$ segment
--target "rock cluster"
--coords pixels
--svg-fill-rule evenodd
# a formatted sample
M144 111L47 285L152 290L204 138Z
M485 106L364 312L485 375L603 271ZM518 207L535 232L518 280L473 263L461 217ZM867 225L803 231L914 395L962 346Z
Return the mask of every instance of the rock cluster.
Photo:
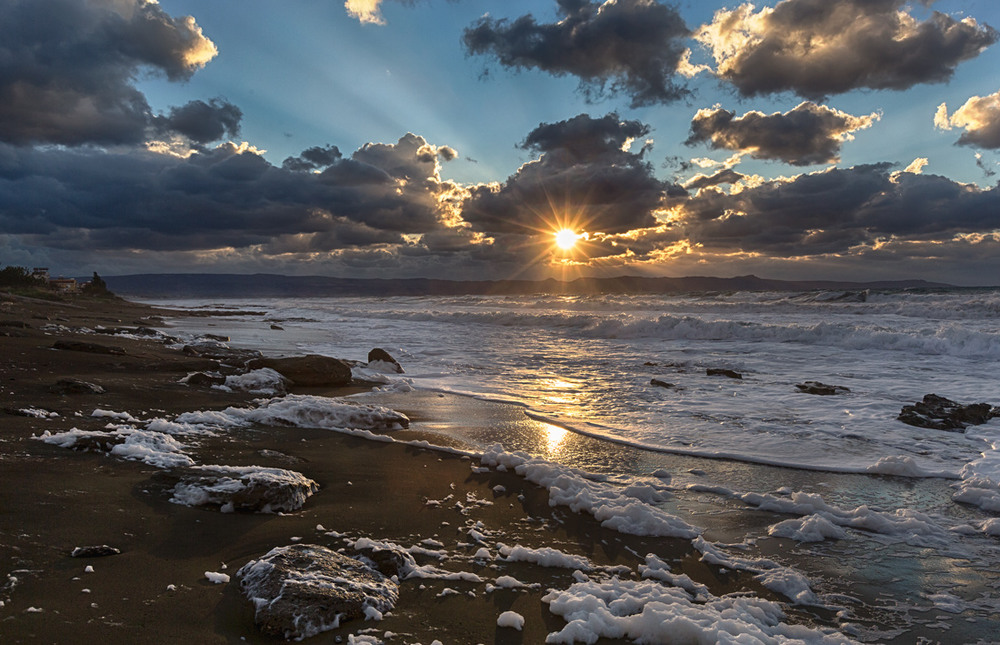
M816 381L811 380L795 385L800 392L817 395L836 395L849 393L850 389L844 386L834 385L829 385Z
M985 403L979 403L963 405L935 394L928 394L923 397L922 401L903 407L897 419L909 425L919 427L952 431L964 431L967 426L983 424L995 417L1000 416L1000 409Z

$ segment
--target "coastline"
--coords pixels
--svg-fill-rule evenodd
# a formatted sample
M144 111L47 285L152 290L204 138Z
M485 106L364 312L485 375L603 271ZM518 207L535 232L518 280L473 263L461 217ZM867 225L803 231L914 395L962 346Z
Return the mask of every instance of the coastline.
M646 554L652 553L717 596L744 591L774 602L785 600L746 572L709 565L688 539L632 535L606 528L593 516L550 503L549 491L509 471L481 468L477 459L412 445L372 441L322 429L267 426L198 440L191 453L203 463L291 468L318 482L320 488L300 510L286 514L226 513L172 503L163 470L103 453L70 450L33 439L44 432L102 428L108 419L89 416L96 409L166 416L249 404L252 394L181 385L177 381L198 362L155 341L41 330L52 323L67 328L146 324L149 316L176 316L178 312L113 300L83 309L23 301L4 306L0 319L24 322L28 327L2 326L3 372L4 408L56 411L60 416L43 418L4 413L0 449L0 511L3 517L0 556L12 566L0 591L0 626L11 642L113 639L140 643L189 638L199 642L274 642L255 628L252 609L240 592L236 577L223 586L207 580L205 572L234 574L241 565L275 547L301 542L346 549L363 537L446 553L417 559L455 573L473 573L481 582L434 579L404 582L396 608L380 621L352 621L309 642L334 642L361 633L391 642L541 642L567 625L541 601L549 589L565 589L575 583L574 569L533 566L524 562L474 558L479 547L496 554L498 543L535 549L552 548L584 558L603 574L635 578ZM470 410L488 419L499 409L446 396L419 428L398 432L399 438L417 442L437 425L476 425L467 420ZM839 623L828 609L786 605L788 623L831 630ZM65 375L102 384L109 392L98 395L57 395L48 388ZM52 350L52 343L61 338L122 346L124 355ZM121 548L121 555L94 559L69 558L73 547L100 544ZM498 616L510 609L526 619L522 631L497 626ZM773 522L775 514L734 513L729 522ZM529 586L514 590L493 583L508 575ZM308 388L309 395L336 396L358 391ZM690 513L698 514L698 505L688 502ZM602 638L601 643L631 642Z

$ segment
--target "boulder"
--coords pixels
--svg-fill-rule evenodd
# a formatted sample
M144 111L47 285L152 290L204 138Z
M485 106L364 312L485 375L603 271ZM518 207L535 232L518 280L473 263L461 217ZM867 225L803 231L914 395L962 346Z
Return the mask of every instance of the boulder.
M964 405L934 394L928 394L923 397L922 401L903 407L897 419L911 426L952 431L964 431L968 425L977 425L985 423L991 419L1000 415L1000 409L985 403L979 403Z
M291 381L296 386L328 386L335 387L349 385L352 378L351 367L342 360L325 356L312 354L306 356L282 358L260 358L252 360L248 363L248 368L252 370L266 368L272 369Z
M385 613L394 607L398 599L398 586L378 571L360 561L318 545L295 544L275 548L259 559L248 561L236 574L243 593L255 607L255 623L263 633L288 639L300 640L340 626L341 622Z
M295 471L257 466L234 466L212 465L208 466L193 466L180 471L180 481L174 486L171 501L190 506L218 506L224 512L239 511L265 513L292 512L300 509L310 495L320 489L316 482Z
M669 389L673 389L677 387L676 385L659 379L653 378L650 382L651 385Z
M849 393L850 389L843 386L829 385L816 381L806 381L796 385L800 392L817 395L836 395Z
M125 355L126 351L123 347L78 341L65 340L55 341L52 347L53 349L115 355Z
M401 373L404 371L400 364L387 352L383 349L379 348L373 348L368 354L368 367L377 371Z
M271 324L270 327L271 330L275 330L282 331L285 329L279 325L275 324Z
M744 377L739 373L730 369L718 368L708 368L705 373L709 376L722 376L734 379L741 379Z
M53 393L63 395L92 394L102 394L106 392L105 388L99 385L76 379L70 378L65 378L60 380L48 389Z

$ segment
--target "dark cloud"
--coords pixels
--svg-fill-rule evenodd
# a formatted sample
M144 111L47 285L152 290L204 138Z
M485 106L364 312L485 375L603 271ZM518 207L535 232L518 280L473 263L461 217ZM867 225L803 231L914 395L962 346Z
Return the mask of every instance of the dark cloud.
M289 157L284 160L282 167L288 170L297 171L305 171L320 170L328 167L332 165L342 158L342 154L338 147L330 145L323 147L312 147L305 150L297 157Z
M878 114L856 117L844 112L810 102L804 102L787 112L767 115L758 111L752 111L738 117L734 112L719 108L699 110L691 124L691 134L685 144L708 143L712 149L728 149L748 154L757 159L778 160L801 166L838 161L841 144L855 131L869 127L879 118Z
M484 17L464 31L463 40L468 53L493 55L502 66L517 69L537 69L559 76L569 74L578 77L585 93L592 98L606 91L630 95L632 107L675 101L689 92L674 82L674 75L686 59L684 41L690 33L677 10L650 0L620 0L601 3L584 0L557 0L559 21L551 24L538 24L533 15L525 15L513 21Z
M236 106L220 98L216 98L206 102L199 100L191 101L183 106L170 108L168 116L154 118L155 125L165 133L177 133L198 144L204 144L228 137L235 137L239 134L242 111Z
M645 148L637 154L622 148L633 138L648 133L647 127L636 121L622 121L615 113L598 119L583 114L555 124L541 124L527 136L521 147L542 153L538 159L525 164L502 185L481 185L471 189L471 198L463 205L463 217L479 231L530 233L534 231L547 231L556 226L572 226L589 231L620 232L652 226L657 223L654 213L662 204L666 193L684 193L683 189L655 178L649 165L642 159Z
M684 188L691 191L697 191L703 188L727 184L734 184L739 182L745 178L744 175L730 168L725 168L714 174L709 176L701 174L697 175L683 184Z
M0 141L17 144L50 143L67 145L136 143L143 141L154 119L144 95L133 86L134 79L150 72L177 81L186 79L215 56L216 48L191 17L174 18L166 14L158 4L141 0L29 0L0 0ZM239 124L238 111L227 103L204 104L212 114L215 128L230 131ZM201 106L190 104L172 111L167 121L175 120L187 131L204 138L205 130L193 126L187 116Z
M420 136L406 135L396 144L368 145L351 159L339 158L334 147L310 148L298 158L331 163L323 172L298 172L272 165L250 146L228 143L184 158L142 150L108 152L91 149L32 149L0 144L0 230L12 235L31 236L40 245L80 249L106 249L205 250L262 245L263 252L279 247L308 249L315 251L401 242L403 234L416 235L444 228L443 219L454 218L451 196L460 188L438 176L435 163L421 159L428 145Z
M902 90L918 84L948 81L960 62L973 58L999 38L995 30L970 18L959 20L935 11L928 20L920 22L905 11L906 0L783 0L773 8L765 7L755 14L753 5L745 4L735 9L716 12L713 22L699 29L697 38L713 51L719 77L733 84L744 97L786 91L814 100L860 88Z
M981 189L956 182L941 176L894 172L890 164L876 164L801 175L789 180L773 181L732 194L710 189L703 190L695 197L680 204L682 225L692 241L710 248L759 253L777 257L813 256L828 253L848 253L857 245L877 246L883 240L942 241L964 234L989 234L1000 228L1000 188Z

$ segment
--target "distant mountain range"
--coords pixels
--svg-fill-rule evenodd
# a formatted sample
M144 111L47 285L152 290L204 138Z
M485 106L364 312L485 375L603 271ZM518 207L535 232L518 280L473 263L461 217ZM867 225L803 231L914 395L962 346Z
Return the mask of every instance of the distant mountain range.
M953 285L917 280L858 282L828 281L793 281L765 279L752 275L727 278L709 277L684 277L678 278L625 276L609 278L581 278L570 281L540 280L461 281L419 278L405 279L363 279L314 276L290 276L270 274L138 274L104 277L109 289L120 295L162 298L215 298L370 296L465 295L592 294L640 294L749 291L798 291L831 290L858 291L868 289L923 289L952 288Z

